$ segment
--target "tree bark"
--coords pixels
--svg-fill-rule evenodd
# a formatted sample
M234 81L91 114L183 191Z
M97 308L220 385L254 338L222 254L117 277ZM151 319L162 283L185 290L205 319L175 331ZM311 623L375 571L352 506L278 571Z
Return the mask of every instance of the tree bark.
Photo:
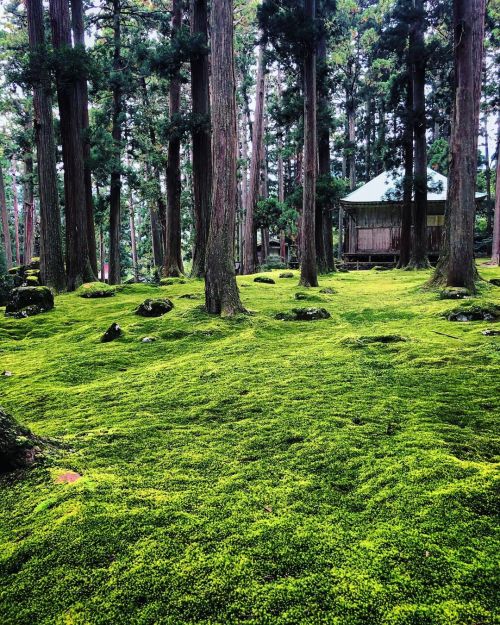
M23 203L23 209L25 230L24 251L24 263L26 264L31 261L31 257L33 256L34 242L35 215L34 200L33 169L33 158L31 152L26 152L23 157L24 163Z
M247 201L244 231L244 245L243 274L250 274L255 272L257 263L256 254L256 229L254 217L254 212L259 194L261 166L263 155L263 139L265 94L265 63L263 46L260 46L257 64L256 95L252 142L252 151L250 169L249 187Z
M424 0L413 0L416 16L410 37L412 75L414 140L414 200L412 204L412 240L410 260L407 268L418 269L430 267L427 255L427 167L425 101L425 80L426 68L424 35L425 27L425 19Z
M492 263L500 266L500 116L499 118L499 130L497 142L496 159L497 157L496 174L495 208L493 223L493 232L492 255Z
M316 45L314 40L308 43L304 55L304 167L303 200L300 240L301 252L301 271L299 285L309 287L318 286L316 256L315 234L317 143L316 110L317 108L316 95ZM313 24L316 14L316 0L304 0L305 17Z
M81 77L78 82L77 89L79 112L81 126L80 130L82 138L82 144L84 163L85 205L87 216L87 241L89 253L89 258L93 272L97 277L97 256L92 189L92 180L90 167L88 162L90 158L90 142L87 134L89 125L88 102L88 87L86 77ZM84 14L82 0L70 0L71 4L71 13L73 37L75 47L79 47L85 52L84 24Z
M45 43L44 16L42 0L26 0L26 5L30 53L41 56L37 64L39 71L33 86L33 100L35 139L37 152L39 200L40 204L40 275L42 283L59 291L64 289L66 281L62 247L60 213L57 184L56 153L53 124L50 80L45 64ZM24 254L26 263L33 247L34 215L32 211L24 214L25 220Z
M204 277L206 246L210 221L212 176L211 151L210 103L208 52L208 23L207 0L191 0L191 34L199 37L200 42L206 49L193 55L190 60L191 70L191 90L193 115L199 120L192 133L192 156L195 232L193 261L191 277Z
M0 163L0 214L2 222L2 230L3 242L6 260L7 268L8 269L12 267L12 251L8 218L3 172Z
M322 206L316 202L315 229L315 233L316 255L318 270L321 273L334 270L333 259L333 251L332 230L328 231L328 217L327 213L331 214L331 206ZM330 135L328 125L328 100L324 86L322 85L318 92L318 105L321 112L320 115L321 123L318 128L318 175L326 181L330 175ZM323 33L318 43L317 58L319 75L324 75L323 67L326 62L326 35ZM330 256L331 264L330 265L327 256Z
M485 0L454 0L453 6L455 89L450 148L450 169L448 183L448 196L445 220L445 234L440 258L432 282L455 287L464 287L474 291L477 274L474 259L474 232L478 134L485 11Z
M149 208L151 227L151 233L153 260L155 267L162 268L164 257L164 247L165 239L163 225L165 221L166 207L162 192L160 176L160 171L156 163L152 161L149 154L146 154L145 165L147 180L154 179L155 183L155 200L149 202ZM141 76L140 81L142 92L143 105L148 122L149 137L152 151L156 146L156 134L151 118L152 113L149 106L149 98L145 78Z
M123 98L120 73L122 69L121 48L121 0L113 0L113 70L115 77L113 84L112 136L114 147L114 161L110 179L110 218L109 225L110 229L109 244L109 284L120 284L121 280L120 250L121 228L121 179L122 125L121 119L123 111Z
M184 271L182 262L181 239L181 184L180 161L180 138L175 133L169 137L168 148L168 157L166 174L167 196L166 229L166 241L163 274L167 276L182 276ZM179 75L171 79L169 89L169 105L170 119L173 120L180 112L181 87ZM182 0L173 0L172 23L172 40L176 37L181 26L182 14Z
M410 68L408 65L408 75L406 89L406 101L404 123L403 148L404 162L403 197L401 219L400 244L400 251L397 268L405 268L409 264L411 255L412 225L413 168L413 124L412 120L413 98L413 88Z
M212 52L211 56L212 80L213 174L212 209L207 247L205 275L205 294L206 308L209 313L229 316L245 311L241 303L235 277L234 262L234 239L237 192L237 126L235 92L233 37L233 0L213 0L211 11Z
M15 239L16 260L16 264L19 266L21 263L20 245L19 226L19 209L17 187L17 182L16 169L17 167L15 159L14 161L13 159L11 172L12 182L13 209L14 215Z
M85 202L84 162L81 138L77 88L77 82L69 80L60 69L56 74L56 80L64 169L65 212L66 222L66 258L67 286L69 290L75 290L81 283L95 280L89 256L87 236L87 216ZM50 0L50 13L52 33L52 42L55 49L63 53L71 48L71 33L68 0ZM51 239L47 243L50 247L53 241Z

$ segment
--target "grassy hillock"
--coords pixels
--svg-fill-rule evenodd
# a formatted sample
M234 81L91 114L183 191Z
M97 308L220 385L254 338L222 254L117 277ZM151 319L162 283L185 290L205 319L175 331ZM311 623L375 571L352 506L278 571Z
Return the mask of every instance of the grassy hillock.
M442 313L469 302L451 302L421 288L426 273L366 271L322 277L320 289L306 290L272 272L276 284L255 283L252 276L238 278L244 303L254 314L230 320L209 317L202 311L203 282L190 280L159 287L127 285L107 299L84 299L75 294L58 296L54 311L26 319L0 319L0 372L8 369L13 375L0 377L0 405L37 436L60 441L60 445L20 477L0 480L0 622L4 625L300 625L493 625L498 576L498 498L494 480L499 458L498 419L500 415L500 336L484 336L481 330L500 327L492 322L450 323ZM168 297L174 309L159 319L138 317L133 311L145 298ZM275 314L310 305L327 309L331 318L308 322L276 320ZM473 304L500 304L500 288L484 284ZM124 334L112 343L101 344L100 336L115 321ZM500 277L499 269L481 269L485 278Z

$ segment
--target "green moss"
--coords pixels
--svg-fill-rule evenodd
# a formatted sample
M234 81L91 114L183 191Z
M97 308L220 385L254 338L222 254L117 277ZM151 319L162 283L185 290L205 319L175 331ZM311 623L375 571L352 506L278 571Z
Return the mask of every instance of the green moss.
M161 318L139 318L133 311L152 291L146 285L127 285L111 299L89 301L74 294L59 295L52 313L22 320L0 318L0 365L14 374L0 379L3 407L37 435L65 443L58 453L17 481L0 485L0 620L7 625L154 623L169 625L448 625L494 624L498 518L494 515L497 487L500 346L497 339L480 333L492 323L452 324L441 316L451 306L433 291L422 291L427 272L386 272L350 272L320 278L320 288L334 288L338 293L323 303L332 318L312 323L284 323L273 318L276 313L294 307L298 280L278 280L272 287L252 282L254 276L238 276L243 304L254 313L228 321L207 315L199 303L180 296L203 292L203 281L171 284L166 292L176 308ZM391 336L405 337L407 342L368 343L358 350L343 342L346 338ZM102 346L97 339L114 320L125 330L122 339ZM474 304L500 303L499 288L482 289ZM54 483L60 468L85 476L73 484ZM485 279L500 277L498 268L480 268ZM153 344L140 343L145 335L159 337Z
M111 286L103 282L92 282L90 283L84 283L77 289L76 293L79 297L86 298L100 298L111 297L115 295L117 289L113 286Z
M183 278L169 277L165 277L167 278L161 278L160 281L160 286L168 286L180 284L184 284L188 281L187 280Z

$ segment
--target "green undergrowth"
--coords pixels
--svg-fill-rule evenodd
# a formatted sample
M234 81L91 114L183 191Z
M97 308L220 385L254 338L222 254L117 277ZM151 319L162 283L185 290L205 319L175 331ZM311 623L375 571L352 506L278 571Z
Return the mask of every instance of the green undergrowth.
M62 443L44 461L20 476L0 481L0 622L4 625L301 625L494 625L498 584L498 481L498 419L500 412L500 337L481 335L491 322L451 323L442 317L451 304L423 287L428 272L383 272L352 272L320 277L320 288L305 290L296 279L279 278L279 270L268 274L277 284L258 284L251 275L238 278L242 300L252 314L230 319L209 317L198 302L181 295L203 295L203 282L190 279L165 286L125 285L110 299L83 299L74 294L59 295L53 311L29 319L0 319L0 368L13 374L0 377L0 405L37 436ZM296 294L306 292L328 310L332 318L313 322L277 321L274 316L297 306ZM139 318L133 311L147 297L169 297L175 306L161 318ZM474 303L500 303L500 289L484 283ZM123 336L107 345L99 339L113 321L121 325ZM71 471L83 476L73 483L56 483L57 477ZM500 277L498 267L480 269L484 278ZM328 286L336 293L320 294Z

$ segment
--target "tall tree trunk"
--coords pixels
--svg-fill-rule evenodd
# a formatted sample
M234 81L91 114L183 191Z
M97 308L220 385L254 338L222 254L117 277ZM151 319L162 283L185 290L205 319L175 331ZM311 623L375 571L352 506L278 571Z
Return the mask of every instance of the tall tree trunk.
M208 47L208 23L207 0L191 0L191 34L199 37L200 42L206 49L195 54L190 58L191 72L192 113L203 122L196 126L192 133L192 156L195 234L192 272L192 277L203 277L205 269L205 257L210 217L212 176L211 161L210 99L209 80Z
M135 216L134 203L133 198L133 194L132 190L129 185L129 221L131 241L131 252L134 281L137 282L139 281L139 271L137 249L136 239Z
M34 244L35 213L34 202L33 167L33 160L31 152L26 152L23 157L24 163L23 203L23 209L25 230L24 263L26 264L31 261L31 257L33 256Z
M213 0L211 10L212 53L211 58L212 80L213 173L212 206L209 235L207 246L205 276L205 298L207 312L214 314L231 315L244 311L240 298L236 282L234 266L234 239L237 190L237 126L235 92L233 37L233 0Z
M2 222L2 235L7 267L8 269L12 267L12 251L8 218L3 172L0 163L0 214Z
M72 291L85 281L91 281L95 279L89 257L87 234L87 217L85 201L84 162L80 129L77 87L77 83L69 81L56 71L56 79L64 170L65 211L66 221L66 256L67 288ZM55 49L63 53L71 48L71 33L68 0L50 0L50 13L52 32L52 42ZM52 240L48 240L48 246L52 245Z
M122 128L123 98L121 82L121 76L113 82L112 136L114 147L114 161L110 179L110 210L109 265L109 284L120 284L121 280L120 252L121 224L121 176ZM121 47L121 0L113 0L113 72L118 76L122 70Z
M45 47L44 14L42 0L26 0L26 6L30 52L42 57L38 63L39 72L33 84L33 100L35 139L37 151L38 179L40 210L40 274L42 283L59 291L64 289L66 281L62 247L59 200L57 185L56 156L50 89L50 79L46 69L45 60L46 51ZM26 263L33 249L34 213L24 213L25 223L24 255Z
M14 213L15 239L16 260L16 264L19 266L21 263L20 245L19 226L19 207L18 203L17 182L16 169L17 167L15 159L14 161L13 159L11 172L12 182L13 209Z
M413 124L412 120L413 98L413 89L410 66L408 64L408 74L406 88L406 103L404 117L403 151L404 159L403 200L401 217L400 250L398 264L398 268L405 268L410 263L412 235L412 212L413 178Z
M426 69L424 36L425 22L424 0L413 0L416 15L410 38L412 70L414 141L415 150L414 155L414 201L412 205L412 224L413 228L410 260L408 267L414 269L429 268L429 263L427 255L427 167L425 101L425 79Z
M166 241L163 274L167 276L181 276L184 270L182 261L181 240L181 184L180 161L180 138L175 134L169 138L168 147L168 157L166 174L167 194L166 233ZM173 120L180 112L181 87L179 75L170 80L169 93L169 105L170 119ZM173 0L172 23L172 40L176 37L181 27L182 13L182 0Z
M153 259L155 267L163 267L164 253L165 236L163 224L165 223L166 215L166 207L162 192L160 176L160 171L156 163L152 161L149 154L146 153L145 164L147 180L153 179L155 183L155 200L149 202L149 208L151 227L151 232ZM141 76L140 81L142 93L143 104L148 122L149 136L152 150L154 150L156 145L156 134L151 118L152 113L150 110L148 93L145 78Z
M493 264L500 265L500 116L499 118L499 123L497 143L496 156L497 161L496 170L496 180L495 203L495 207L493 225L492 261Z
M245 223L244 232L244 245L243 274L249 274L254 273L256 269L256 229L254 217L254 213L259 194L260 179L261 167L263 155L263 140L265 93L265 67L264 50L260 45L257 64L256 97L252 142L252 153L250 167L250 174Z
M320 124L318 124L318 174L325 182L329 179L330 173L330 147L329 142L330 138L329 131L328 100L325 87L321 84L318 94L318 105L320 113ZM332 233L330 229L330 238L324 228L328 226L325 220L326 213L330 212L330 206L322 206L316 201L315 228L315 238L317 266L320 273L324 273L332 269L328 266L327 255L327 249ZM324 68L326 61L326 35L323 33L318 43L317 56L319 77L323 77L325 73Z
M309 41L304 54L304 167L303 200L300 240L301 248L301 271L299 285L309 287L318 286L316 256L315 234L317 142L316 111L317 107L316 96L316 45L314 41ZM316 0L304 0L305 17L313 24L316 14Z
M77 87L79 113L80 117L84 164L85 204L87 216L87 239L89 254L89 259L94 273L97 277L97 257L92 190L91 170L89 165L90 153L90 142L87 135L89 125L88 102L88 89L86 77L82 77L78 82ZM84 23L84 16L82 0L70 0L71 4L71 14L74 45L85 52Z
M477 273L474 261L474 232L478 134L485 11L485 0L454 0L453 6L455 90L450 149L450 167L448 187L448 197L445 220L445 233L441 255L433 279L433 283L445 283L449 286L468 288L474 290Z
M373 112L372 99L370 95L371 94L367 94L366 105L366 146L365 169L365 177L368 182L371 178L372 164L372 145L371 136L373 120L372 119Z
M355 123L356 107L353 94L348 94L346 103L347 111L348 150L347 163L350 190L354 190L356 186L356 156L355 152L356 148L356 127Z
M484 129L483 133L484 143L485 171L486 192L487 212L486 216L487 218L487 225L486 230L487 234L492 234L492 205L491 182L491 173L489 149L488 134L488 111L484 110Z

